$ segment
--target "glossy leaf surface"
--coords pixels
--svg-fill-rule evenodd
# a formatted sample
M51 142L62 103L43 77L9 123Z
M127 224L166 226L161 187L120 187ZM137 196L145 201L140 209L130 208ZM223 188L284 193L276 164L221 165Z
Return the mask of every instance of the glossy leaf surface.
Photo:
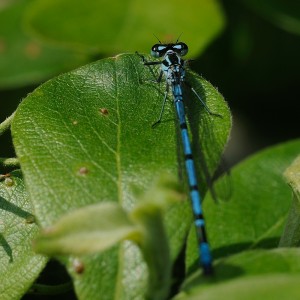
M144 67L138 55L120 55L116 57L99 61L60 76L42 85L26 98L19 107L12 125L13 139L30 195L34 204L37 217L43 227L50 226L67 212L80 207L104 201L118 202L125 210L130 211L138 200L137 193L147 190L154 180L161 174L172 174L182 179L184 172L180 171L182 166L182 157L178 143L176 121L172 101L167 104L162 124L152 130L151 125L158 117L164 90L164 84L158 85L150 81L154 78L148 68ZM117 291L125 299L132 299L144 293L147 274L146 267L136 246L128 241L99 255L86 256L82 259L85 269L83 274L77 275L72 266L73 258L69 260L69 270L74 279L75 288L80 299L111 299ZM192 130L193 148L204 156L210 171L215 170L221 152L227 140L230 127L230 117L228 108L221 95L206 81L198 76L189 73L188 80L197 90L211 110L221 114L222 118L208 115L199 101L188 93L187 108L188 119ZM185 201L171 207L166 216L166 229L170 242L171 259L175 259L183 244L191 219L189 203ZM202 185L203 192L206 185ZM214 151L211 156L212 146Z

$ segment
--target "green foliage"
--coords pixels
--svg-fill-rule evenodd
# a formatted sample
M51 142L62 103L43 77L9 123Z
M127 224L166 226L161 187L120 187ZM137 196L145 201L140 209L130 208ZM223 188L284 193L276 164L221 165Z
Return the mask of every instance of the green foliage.
M26 18L27 25L33 34L37 35L39 38L57 43L62 43L75 48L79 47L85 50L103 53L133 52L137 50L144 51L149 51L149 38L153 33L161 39L170 39L174 42L182 32L184 36L184 40L191 46L192 55L199 53L221 30L224 25L224 19L221 8L218 2L214 0L202 0L201 6L197 0L190 1L188 5L183 5L181 0L168 0L163 2L158 0L149 1L129 0L120 1L116 0L112 1L105 0L99 1L90 0L86 1L59 0L43 1L37 0L29 7ZM185 22L188 15L192 22Z
M299 152L300 142L296 141L284 144L265 150L250 158L233 169L231 176L232 193L226 202L214 203L209 194L205 199L204 206L208 231L215 258L215 277L208 279L203 277L198 270L192 274L198 260L188 201L179 200L176 185L161 187L169 190L167 194L160 192L160 186L150 184L162 174L176 174L182 163L177 156L176 122L171 100L167 105L163 122L153 130L150 125L157 119L164 87L148 81L152 75L149 69L144 67L138 55L120 55L115 58L101 60L60 76L40 86L21 103L12 121L13 140L38 222L46 230L34 244L39 251L56 256L69 269L78 299L111 299L116 292L124 299L138 299L144 295L151 299L166 299L172 281L170 269L183 246L186 235L191 227L186 258L189 275L178 296L217 293L237 283L235 293L239 293L239 285L244 286L241 292L258 276L265 274L264 279L268 282L269 276L284 273L298 272L298 251L285 248L275 250L282 232L291 199L289 189L282 179L282 174ZM223 116L219 117L209 115L196 98L187 96L187 113L194 149L206 162L207 171L211 174L216 167L223 148L227 141L231 121L228 108L221 95L204 79L190 72L187 79L198 91L211 110ZM177 200L171 204L164 199L169 195ZM224 185L221 179L215 186L222 191ZM211 285L219 287L212 292ZM204 175L199 171L199 177L205 179Z
M158 118L164 87L151 82L152 75L149 69L145 67L137 55L120 55L115 58L101 60L69 73L60 76L40 86L21 103L13 120L12 129L14 143L39 224L43 227L51 226L61 217L71 210L93 204L108 201L117 203L130 212L143 198L139 197L143 191L147 191L152 182L163 174L177 174L178 166L176 128L176 122L172 101L167 104L163 122L153 130L150 125ZM127 241L121 245L108 249L101 254L85 255L79 259L84 266L84 272L78 276L74 268L75 257L63 258L73 279L77 294L80 299L104 299L111 299L116 292L126 299L132 299L137 295L143 295L148 288L148 270L152 268L148 261L148 269L143 259L151 247L143 247L142 255L135 244ZM191 98L187 108L189 122L192 129L193 147L201 150L209 171L213 172L217 165L223 148L227 141L231 121L228 108L222 97L209 83L199 76L189 73L189 80L198 91L211 110L222 115L222 117L209 116L197 98ZM190 206L186 200L173 205L164 216L165 229L168 239L171 263L173 263L182 247L191 222ZM216 150L213 156L209 151L212 147Z
M171 203L174 204L174 200L182 200L184 194L176 191L176 186L170 181L161 181L148 191L144 200L133 208L131 212L127 213L119 204L108 202L86 206L63 216L53 227L47 228L35 242L35 249L40 252L50 255L65 254L70 254L79 255L100 252L109 248L116 243L126 240L130 240L139 246L144 258L147 263L149 274L147 298L152 299L164 299L168 296L171 282L171 264L168 241L163 224L163 214L164 210L168 209Z
M211 279L203 277L198 267L198 253L185 180L179 133L171 100L167 105L162 124L151 129L159 114L164 87L151 82L152 75L136 55L125 54L93 63L50 80L28 95L12 116L0 124L0 135L11 126L17 158L0 158L0 299L21 299L28 290L49 294L61 293L74 286L77 299L167 299L175 281L185 281L175 299L277 299L298 297L300 249L286 247L299 246L299 162L289 166L299 153L300 141L296 140L267 149L249 158L234 168L229 181L226 177L216 182L217 203L207 194L203 203L209 239L213 250L215 274ZM225 23L222 8L217 0L191 1L188 6L181 1L120 1L20 0L0 3L0 89L14 88L38 82L91 60L91 54L97 56L138 50L148 52L151 44L156 42L153 33L162 41L174 41L179 37L189 45L192 59L202 52L223 29ZM243 107L248 94L251 99L251 107L262 112L264 105L258 97L257 86L275 86L267 81L274 76L283 90L291 78L277 76L281 64L286 74L286 61L278 58L278 50L294 59L298 47L287 47L286 40L274 35L276 46L265 45L269 31L261 31L260 25L253 26L253 14L246 19L237 2L233 4L238 22L229 24L234 29L223 44L217 44L218 52L211 60L204 58L211 72L219 75L223 84L228 81L233 90L242 89ZM202 196L207 192L206 180L215 170L229 135L231 119L227 105L216 89L201 77L189 71L187 75L188 80L212 111L221 114L222 118L209 116L195 97L187 91L186 109ZM278 1L244 1L241 5L248 7L278 27L295 34L300 33L298 4ZM32 241L36 250L58 259L71 275L71 281L54 286L32 285L46 263L46 258L32 251ZM176 260L185 246L186 277L182 278L171 277L171 269L180 267ZM262 56L259 64L252 63L254 71L245 64L255 52ZM20 161L21 170L7 174L1 169L16 167ZM237 61L243 62L243 73L236 72ZM178 182L162 180L162 174L168 178L179 178ZM282 177L282 173L293 190L293 203L290 189ZM266 104L269 98L275 108L274 98L263 95ZM242 86L237 79L240 75L247 84ZM199 61L200 70L205 70L205 62ZM252 98L247 83L251 89L257 95ZM263 65L269 66L265 72Z
M204 199L204 207L209 235L215 258L215 277L209 280L200 277L198 272L191 275L184 284L182 294L194 294L199 298L207 294L214 298L218 298L225 289L234 290L221 298L228 299L234 299L243 296L246 291L255 299L260 299L267 295L271 299L274 294L270 286L269 274L278 274L287 273L282 284L286 295L290 295L290 290L293 285L286 282L289 277L292 283L299 276L300 266L300 249L281 248L277 249L280 237L285 240L293 233L294 244L299 245L299 227L287 228L283 234L283 230L291 203L291 192L283 177L283 173L299 153L300 145L300 139L266 149L260 152L234 167L231 173L232 194L228 202L213 203L210 194ZM192 233L188 244L187 265L192 269L196 256L196 244ZM265 288L260 285L255 291L252 285L254 280L265 282ZM299 211L292 207L290 214L299 216ZM189 299L182 296L177 299ZM296 182L299 186L299 175ZM210 289L213 284L215 290ZM298 218L293 220L298 223ZM268 276L260 276L264 273Z
M36 251L49 255L70 254L78 255L103 251L115 244L126 239L135 240L136 235L141 235L139 231L127 216L125 211L118 204L107 202L86 206L63 216L54 226L46 228L41 236L35 243L34 247Z
M211 236L213 247L219 250L216 257L222 257L245 249L268 248L277 247L279 238L281 236L286 219L287 213L291 204L291 192L283 177L284 171L292 162L299 152L300 146L299 140L288 142L261 151L236 166L231 173L232 194L229 201L215 205L209 198L205 202L205 209L208 220L207 220ZM218 224L212 220L219 220ZM220 230L220 226L223 226L224 230ZM236 248L232 246L236 244Z
M19 299L25 294L37 277L45 265L46 258L37 254L33 251L31 246L32 240L38 235L39 229L35 221L33 214L33 209L24 185L23 179L20 171L15 171L8 175L0 178L0 249L1 253L0 258L0 298L4 300Z
M98 1L90 0L86 1L54 0L20 0L7 4L0 12L0 88L12 88L40 82L54 75L81 65L90 60L91 55L115 54L120 52L149 51L149 36L155 42L154 34L162 40L176 40L182 32L185 40L190 45L192 57L205 49L212 39L220 33L225 23L221 7L216 0L205 0L199 7L198 2L194 0L187 5L183 6L181 1L150 2L144 1L110 1L104 0ZM185 21L186 15L195 17L191 23ZM159 7L160 16L158 20L157 9L153 9L154 5Z
M9 88L23 86L27 84L32 84L46 79L60 72L83 63L87 61L87 57L75 51L72 51L47 45L28 35L24 30L22 21L23 21L24 10L30 1L24 0L20 0L0 11L0 88Z
M204 290L200 289L194 291L188 294L175 297L174 300L191 300L206 299L206 300L222 298L223 299L237 300L241 299L250 300L257 300L266 299L279 300L288 296L291 299L297 299L299 292L298 288L300 276L298 275L280 274L274 274L261 276L243 277L234 281L227 282L217 285L212 285L211 287Z

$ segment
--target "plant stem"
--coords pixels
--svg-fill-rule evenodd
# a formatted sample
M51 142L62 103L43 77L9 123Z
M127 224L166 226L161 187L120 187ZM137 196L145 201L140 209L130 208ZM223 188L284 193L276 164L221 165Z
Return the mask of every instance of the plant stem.
M10 116L5 119L0 125L0 135L2 135L10 126L12 121L15 114L15 112L13 112Z

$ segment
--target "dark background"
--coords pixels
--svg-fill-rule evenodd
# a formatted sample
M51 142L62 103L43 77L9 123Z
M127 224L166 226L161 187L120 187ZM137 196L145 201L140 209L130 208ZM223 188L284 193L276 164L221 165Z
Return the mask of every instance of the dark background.
M300 50L300 37L275 26L246 7L234 1L224 1L224 5L228 22L225 32L213 43L197 61L197 71L211 81L220 91L228 102L233 115L233 129L227 151L227 159L231 164L264 147L299 137L299 104L300 94L299 90Z

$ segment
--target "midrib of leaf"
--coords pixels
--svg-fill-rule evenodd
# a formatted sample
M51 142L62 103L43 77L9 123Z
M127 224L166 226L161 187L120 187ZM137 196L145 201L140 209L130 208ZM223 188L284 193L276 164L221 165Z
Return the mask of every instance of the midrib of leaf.
M259 243L259 242L264 240L264 239L269 237L273 231L276 232L276 229L280 228L284 223L287 217L287 214L285 214L285 216L280 218L277 222L266 231L259 237L254 241L253 242L248 248L249 249L254 249Z
M118 120L117 125L117 149L115 154L116 158L117 173L118 177L117 183L118 193L118 202L121 206L123 203L122 178L121 157L120 155L121 141L121 121L120 114L119 99L118 78L116 70L116 57L113 61L114 71L114 80L116 84L115 87L116 91L115 95L116 105L116 111ZM124 251L122 245L119 245L118 250L119 254L118 255L119 259L118 264L118 269L116 281L116 286L114 296L115 300L121 299L122 289L122 277L124 266Z

